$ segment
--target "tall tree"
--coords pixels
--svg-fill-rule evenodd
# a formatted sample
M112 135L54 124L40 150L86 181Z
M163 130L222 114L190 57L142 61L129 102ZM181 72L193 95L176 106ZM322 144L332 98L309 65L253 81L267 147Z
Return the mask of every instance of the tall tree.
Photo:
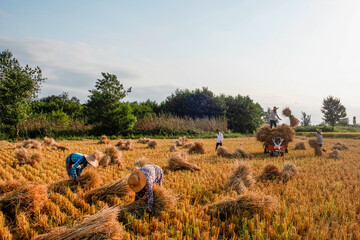
M18 124L25 120L29 111L29 104L37 95L40 90L41 84L45 79L42 76L41 68L37 67L33 69L27 65L23 68L17 59L13 57L13 55L9 50L5 50L0 55L0 122L13 128L18 136Z
M346 109L341 103L339 98L336 98L332 96L329 96L323 100L323 105L321 111L324 115L322 119L334 129L335 124L339 123L348 122L348 119L345 117L347 116Z
M305 112L301 112L301 126L310 126L311 124L311 115L307 115Z
M116 75L107 73L102 73L103 79L98 79L95 85L95 89L89 91L91 94L86 105L86 112L89 123L95 124L102 133L109 134L126 134L131 130L136 121L136 117L132 116L132 111L130 105L121 101L127 94L131 92L131 88L125 89L118 79Z

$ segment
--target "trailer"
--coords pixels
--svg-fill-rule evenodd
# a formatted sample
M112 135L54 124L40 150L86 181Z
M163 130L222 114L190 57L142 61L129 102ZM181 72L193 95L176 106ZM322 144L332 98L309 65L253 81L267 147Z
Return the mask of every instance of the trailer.
M280 137L275 137L272 139L273 143L274 144L264 144L264 153L270 153L270 156L278 157L279 156L284 156L284 153L288 153L288 148L287 144L283 144L283 141L284 139Z

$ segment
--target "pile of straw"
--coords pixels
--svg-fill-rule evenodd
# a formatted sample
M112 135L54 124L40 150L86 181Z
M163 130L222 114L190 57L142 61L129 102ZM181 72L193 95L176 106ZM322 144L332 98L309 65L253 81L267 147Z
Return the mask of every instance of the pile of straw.
M38 151L32 152L34 153L29 153L27 149L23 148L19 148L15 150L15 158L19 161L19 165L21 166L26 164L30 164L32 166L39 162L43 160L42 152Z
M281 179L285 182L289 181L291 178L298 174L298 170L294 163L285 163L283 166L281 173Z
M110 139L108 139L106 135L102 135L99 142L97 143L100 144L110 144Z
M318 143L316 139L310 139L308 142L310 146L310 147L314 148L315 152L315 156L322 156L322 150Z
M217 155L223 157L227 158L231 158L233 155L228 151L226 147L221 146L219 147L218 147L217 151Z
M17 180L11 180L7 181L1 181L0 184L0 195L2 195L13 191L19 188L24 185L24 182Z
M344 144L340 142L336 142L332 148L334 150L348 150L349 148Z
M172 154L168 160L168 169L172 171L183 170L198 171L202 170L196 165L188 162L188 156L186 153L182 152L183 153L177 152L176 152Z
M122 156L122 152L118 150L115 146L110 145L110 146L107 147L105 151L105 157L104 155L100 161L99 160L99 165L106 167L109 165L114 164L118 164L116 165L120 166L124 165L124 161Z
M154 140L152 140L148 142L148 147L152 149L154 149L158 147L158 142Z
M38 240L97 240L118 239L122 239L123 226L117 221L119 210L117 207L109 208L110 207L105 207L99 211L95 214L85 219L81 222L77 224L70 228L64 227L60 227L54 229L48 233L36 236L35 239Z
M273 212L276 208L277 204L276 200L272 197L268 195L263 195L256 193L248 192L238 197L229 199L212 204L209 207L210 210L215 210L218 215L219 213L222 218L228 218L234 215L241 216L248 212L251 216L256 213L269 212Z
M188 143L182 146L184 147L182 148L189 149L194 146L194 143Z
M116 181L106 185L102 187L99 187L88 192L85 196L85 200L90 203L99 200L106 201L111 197L115 196L118 197L122 197L127 195L131 192L129 187L127 183L127 179L128 177L126 176Z
M133 167L141 168L142 167L147 164L149 160L145 157L143 157L139 158L134 164Z
M123 139L119 139L118 143L114 146L118 147L122 146L121 145L125 143L125 141Z
M297 142L295 145L295 150L306 150L305 143L303 142Z
M191 147L188 151L189 154L205 154L204 144L201 142L196 142L195 141L194 146Z
M28 139L24 141L16 146L16 148L23 148L28 149L32 148L34 149L41 150L42 146L41 147L41 142L38 141L33 139Z
M67 147L59 145L53 138L44 137L44 140L43 145L50 147L52 148L50 149L57 150L70 150Z
M284 116L289 117L290 121L290 125L291 127L295 127L299 125L300 121L293 115L291 114L291 110L287 107L285 108L284 108L282 112Z
M120 142L117 144L118 149L122 150L126 150L130 151L133 150L133 144L132 140L128 140L123 143L119 145L118 145Z
M232 153L233 157L238 158L245 158L252 159L253 157L253 155L245 152L242 148L236 148L233 154Z
M337 150L333 150L333 151L329 153L329 158L335 159L339 159L343 158L339 153L339 151Z
M176 144L175 146L174 144L170 146L170 152L177 152L178 150L176 146Z
M146 144L150 141L152 140L149 138L140 138L137 142L142 144Z
M283 144L287 145L288 143L293 141L295 137L295 132L292 128L285 124L283 124L274 128L270 128L269 124L264 124L264 125L260 127L256 133L256 138L257 140L266 144L273 144L272 138L276 137L280 137L284 139Z
M255 180L252 177L252 170L250 166L246 163L242 162L243 163L237 163L237 164L233 172L230 174L228 187L234 190L239 194L241 194L249 187L254 184Z
M73 191L76 191L79 186L86 191L100 186L102 184L102 180L98 173L92 170L89 170L81 175L81 176L75 179L71 179L63 180L53 183L48 186L48 189L53 192L62 193L66 192L66 188L68 188Z
M154 184L153 189L154 197L152 213L154 216L158 216L162 211L170 211L174 209L176 205L176 198L174 194L170 191L161 186ZM147 208L147 197L145 196L141 199L126 205L120 207L120 210L134 214L140 217L142 217L144 214Z
M5 214L9 216L13 216L18 209L25 210L31 212L35 212L41 208L48 199L47 189L45 185L39 185L29 184L19 188L19 189L10 193L0 197L0 210Z
M265 166L262 172L257 178L260 181L266 181L270 180L270 181L274 180L278 180L280 178L281 174L279 167L277 165L270 163Z

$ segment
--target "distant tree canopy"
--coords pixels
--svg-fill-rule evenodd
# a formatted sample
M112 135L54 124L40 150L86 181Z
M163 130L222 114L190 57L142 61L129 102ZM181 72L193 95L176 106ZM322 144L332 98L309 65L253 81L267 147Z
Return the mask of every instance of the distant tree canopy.
M16 134L18 137L18 124L26 120L26 118L29 112L29 104L37 95L41 87L41 83L46 79L42 77L41 69L37 67L33 69L28 66L22 67L16 58L13 58L13 54L9 50L5 50L0 55L0 122L13 128L16 130Z
M341 103L339 98L336 98L332 96L329 96L323 100L323 105L321 109L321 111L324 115L323 120L332 127L333 131L334 130L335 123L336 124L346 125L349 121L347 117L346 109Z
M301 112L301 126L310 126L311 124L311 115L307 115L305 112Z
M190 92L188 89L182 90L177 89L174 93L167 97L166 100L161 103L160 107L160 111L173 114L180 117L202 118L209 117L207 118L224 116L224 108L219 100L215 96L209 89L204 87L201 89L196 89Z
M137 119L146 117L144 116L152 115L152 116L156 115L156 112L158 112L158 104L154 101L148 100L144 102L131 102L130 105L133 112L133 116L134 114Z

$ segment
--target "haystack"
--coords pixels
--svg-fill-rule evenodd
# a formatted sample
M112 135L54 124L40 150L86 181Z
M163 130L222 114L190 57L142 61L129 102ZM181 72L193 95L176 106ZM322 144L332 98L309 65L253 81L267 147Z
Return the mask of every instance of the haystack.
M154 216L158 216L161 212L166 211L170 211L174 209L176 205L176 198L174 194L169 190L163 187L156 184L154 184L153 189L154 196L152 213ZM144 196L144 198L126 205L120 207L120 211L124 211L138 216L141 217L143 216L147 208L147 196Z
M322 156L322 150L318 143L316 139L310 139L308 142L310 146L310 147L314 148L315 152L315 156Z
M349 148L344 144L340 142L336 142L332 148L334 150L348 150Z
M220 146L217 150L217 155L223 157L227 158L231 158L233 155L228 151L226 147L222 146Z
M148 142L148 147L152 149L154 149L158 147L158 142L154 140L152 140Z
M99 211L95 214L86 218L81 222L77 224L70 228L62 227L56 228L45 234L39 235L34 239L39 240L95 240L122 239L123 226L117 221L119 210L117 207L109 208L110 207L105 207Z
M288 143L292 142L295 138L295 132L292 128L285 124L283 124L274 128L270 128L270 125L266 124L265 124L260 127L256 133L256 138L257 140L266 144L273 144L273 140L271 140L275 137L280 137L284 139L283 144L287 145Z
M128 140L123 143L117 146L118 148L118 149L122 150L126 150L130 151L133 150L133 144L132 140Z
M236 148L233 154L232 153L233 157L238 158L245 158L252 159L253 157L253 155L246 152L241 148Z
M237 163L233 172L230 174L228 187L234 190L239 194L243 193L246 189L252 185L255 181L252 177L252 170L250 166L246 163L242 162L243 163Z
M189 149L194 146L194 143L188 143L182 146L184 147L182 148Z
M191 147L188 151L189 154L205 154L204 144L201 142L196 142L195 141L194 146Z
M0 195L2 195L13 191L19 188L24 185L24 182L19 180L11 180L7 181L1 181L0 184Z
M335 159L339 159L343 158L339 153L339 151L337 150L333 150L333 151L329 153L329 158Z
M139 143L146 144L150 141L152 140L149 138L140 138L137 142Z
M298 170L295 164L291 163L285 163L283 166L281 173L281 179L285 182L289 181L291 178L298 174Z
M102 187L99 187L90 191L86 194L85 199L88 203L93 202L97 200L107 201L110 197L114 196L118 197L122 197L127 195L131 192L129 187L127 183L127 179L128 177L126 176L116 181L106 185Z
M272 212L276 209L277 205L276 200L272 197L268 195L264 195L257 193L246 192L246 193L238 197L229 199L212 204L209 207L210 210L213 210L223 218L229 218L233 215L239 216L247 214L250 214L251 216L256 213L268 212Z
M147 162L149 161L148 158L144 157L139 158L134 164L133 167L137 167L140 168L149 163Z
M40 151L28 152L28 150L24 148L19 148L15 150L15 158L19 161L19 165L21 166L26 164L30 164L32 166L41 161L42 161L43 157L41 152Z
M281 174L279 167L277 165L270 163L264 167L264 168L262 172L257 178L259 181L266 181L270 180L270 181L274 180L278 180L280 178Z
M122 152L118 150L119 149L114 146L111 145L107 147L105 151L105 157L104 155L100 161L99 160L99 165L106 167L107 166L111 164L116 164L119 166L120 166L124 165L124 161L122 156Z
M108 139L106 135L102 135L99 142L97 143L100 144L110 144L110 139Z
M121 145L125 143L125 141L123 139L119 139L118 143L114 146L118 147L122 146Z
M186 153L182 152L176 152L172 154L168 160L168 169L172 171L182 170L199 171L200 171L200 168L196 165L188 162L188 156Z
M297 142L295 145L295 150L306 150L305 143L303 142Z
M13 216L18 209L24 210L30 212L35 212L40 209L48 198L47 189L45 185L39 185L29 184L23 186L17 190L5 195L0 198L0 210L5 214L9 216Z
M170 148L170 152L177 152L178 150L176 146L177 145L171 145Z
M56 150L70 150L67 147L63 146L62 146L56 142L53 138L44 137L44 140L43 145L46 146L51 147L51 149Z
M28 139L24 141L23 142L16 146L16 148L23 148L28 149L32 148L34 149L41 150L42 146L41 147L41 142L38 141L33 139Z
M289 117L290 121L290 125L291 127L295 127L299 125L300 121L293 115L291 114L291 110L287 107L285 108L284 108L282 112L284 116Z
M78 187L79 186L86 191L100 186L102 184L102 180L99 174L96 172L92 170L88 170L88 171L84 173L79 177L75 179L71 179L63 180L50 184L48 187L49 190L55 192L59 193L63 193L66 191L66 187L71 189L69 190L76 191Z

